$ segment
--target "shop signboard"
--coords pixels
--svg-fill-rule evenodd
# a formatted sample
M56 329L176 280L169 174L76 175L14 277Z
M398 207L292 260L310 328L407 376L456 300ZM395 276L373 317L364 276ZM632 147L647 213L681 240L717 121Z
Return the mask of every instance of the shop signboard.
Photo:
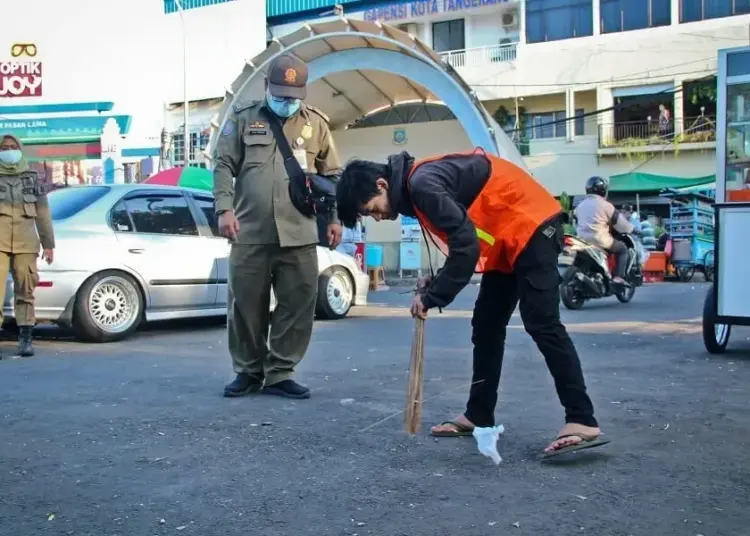
M24 148L24 154L29 161L55 161L82 160L99 159L101 155L101 146L98 141L95 143L82 143L39 145L29 145Z
M369 9L364 12L364 21L398 21L418 18L441 14L456 13L471 9L492 6L497 6L512 3L517 3L518 0L421 0L423 1L397 2L379 7Z
M6 132L14 135L26 143L75 142L98 141L108 120L113 119L117 124L122 135L128 132L132 116L124 115L117 116L84 116L62 117L46 117L30 119L0 119L0 132Z
M29 43L16 43L11 46L9 59L0 61L0 97L5 98L32 97L42 97L42 62L34 59L38 53L36 45Z

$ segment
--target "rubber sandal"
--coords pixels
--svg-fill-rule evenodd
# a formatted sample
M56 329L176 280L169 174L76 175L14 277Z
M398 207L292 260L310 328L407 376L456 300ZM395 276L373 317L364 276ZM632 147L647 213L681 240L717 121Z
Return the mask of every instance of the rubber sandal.
M602 446L611 442L607 439L601 439L600 436L589 436L585 434L577 434L573 433L559 436L555 439L557 440L570 437L576 437L581 438L582 441L578 443L564 447L542 455L542 459L546 459L560 455L576 451Z
M470 428L462 424L458 423L454 421L444 421L437 426L452 425L455 429L455 431L442 431L436 432L431 430L430 433L432 436L439 437L459 437L472 436L473 432L473 428Z

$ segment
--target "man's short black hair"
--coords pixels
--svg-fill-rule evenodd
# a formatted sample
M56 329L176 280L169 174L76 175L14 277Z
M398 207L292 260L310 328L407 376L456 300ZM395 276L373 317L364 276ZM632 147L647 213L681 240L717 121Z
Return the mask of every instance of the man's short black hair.
M377 179L382 178L388 180L389 176L388 166L371 161L355 159L349 162L345 167L337 183L336 193L338 216L344 226L351 229L355 226L362 207L378 194Z

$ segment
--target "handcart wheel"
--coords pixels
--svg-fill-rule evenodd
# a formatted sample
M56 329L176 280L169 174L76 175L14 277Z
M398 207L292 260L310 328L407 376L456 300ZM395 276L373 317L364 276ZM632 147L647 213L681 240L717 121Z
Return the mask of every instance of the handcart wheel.
M714 251L708 251L704 257L702 270L704 274L704 277L707 282L714 282Z
M731 332L731 325L725 324L716 324L716 317L714 291L713 285L707 293L704 303L703 317L702 322L702 331L705 349L710 353L717 354L725 353Z
M692 280L694 276L695 272L695 265L685 266L677 268L678 277L681 282L688 282Z

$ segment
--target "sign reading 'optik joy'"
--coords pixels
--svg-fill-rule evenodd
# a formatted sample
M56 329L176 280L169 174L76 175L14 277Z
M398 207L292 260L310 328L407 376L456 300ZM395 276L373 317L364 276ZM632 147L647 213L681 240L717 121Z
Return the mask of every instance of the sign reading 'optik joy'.
M13 61L0 61L0 97L42 97L42 61L22 61L15 59ZM24 55L32 58L36 56L37 50L34 44L14 44L11 48L11 57L18 58Z

